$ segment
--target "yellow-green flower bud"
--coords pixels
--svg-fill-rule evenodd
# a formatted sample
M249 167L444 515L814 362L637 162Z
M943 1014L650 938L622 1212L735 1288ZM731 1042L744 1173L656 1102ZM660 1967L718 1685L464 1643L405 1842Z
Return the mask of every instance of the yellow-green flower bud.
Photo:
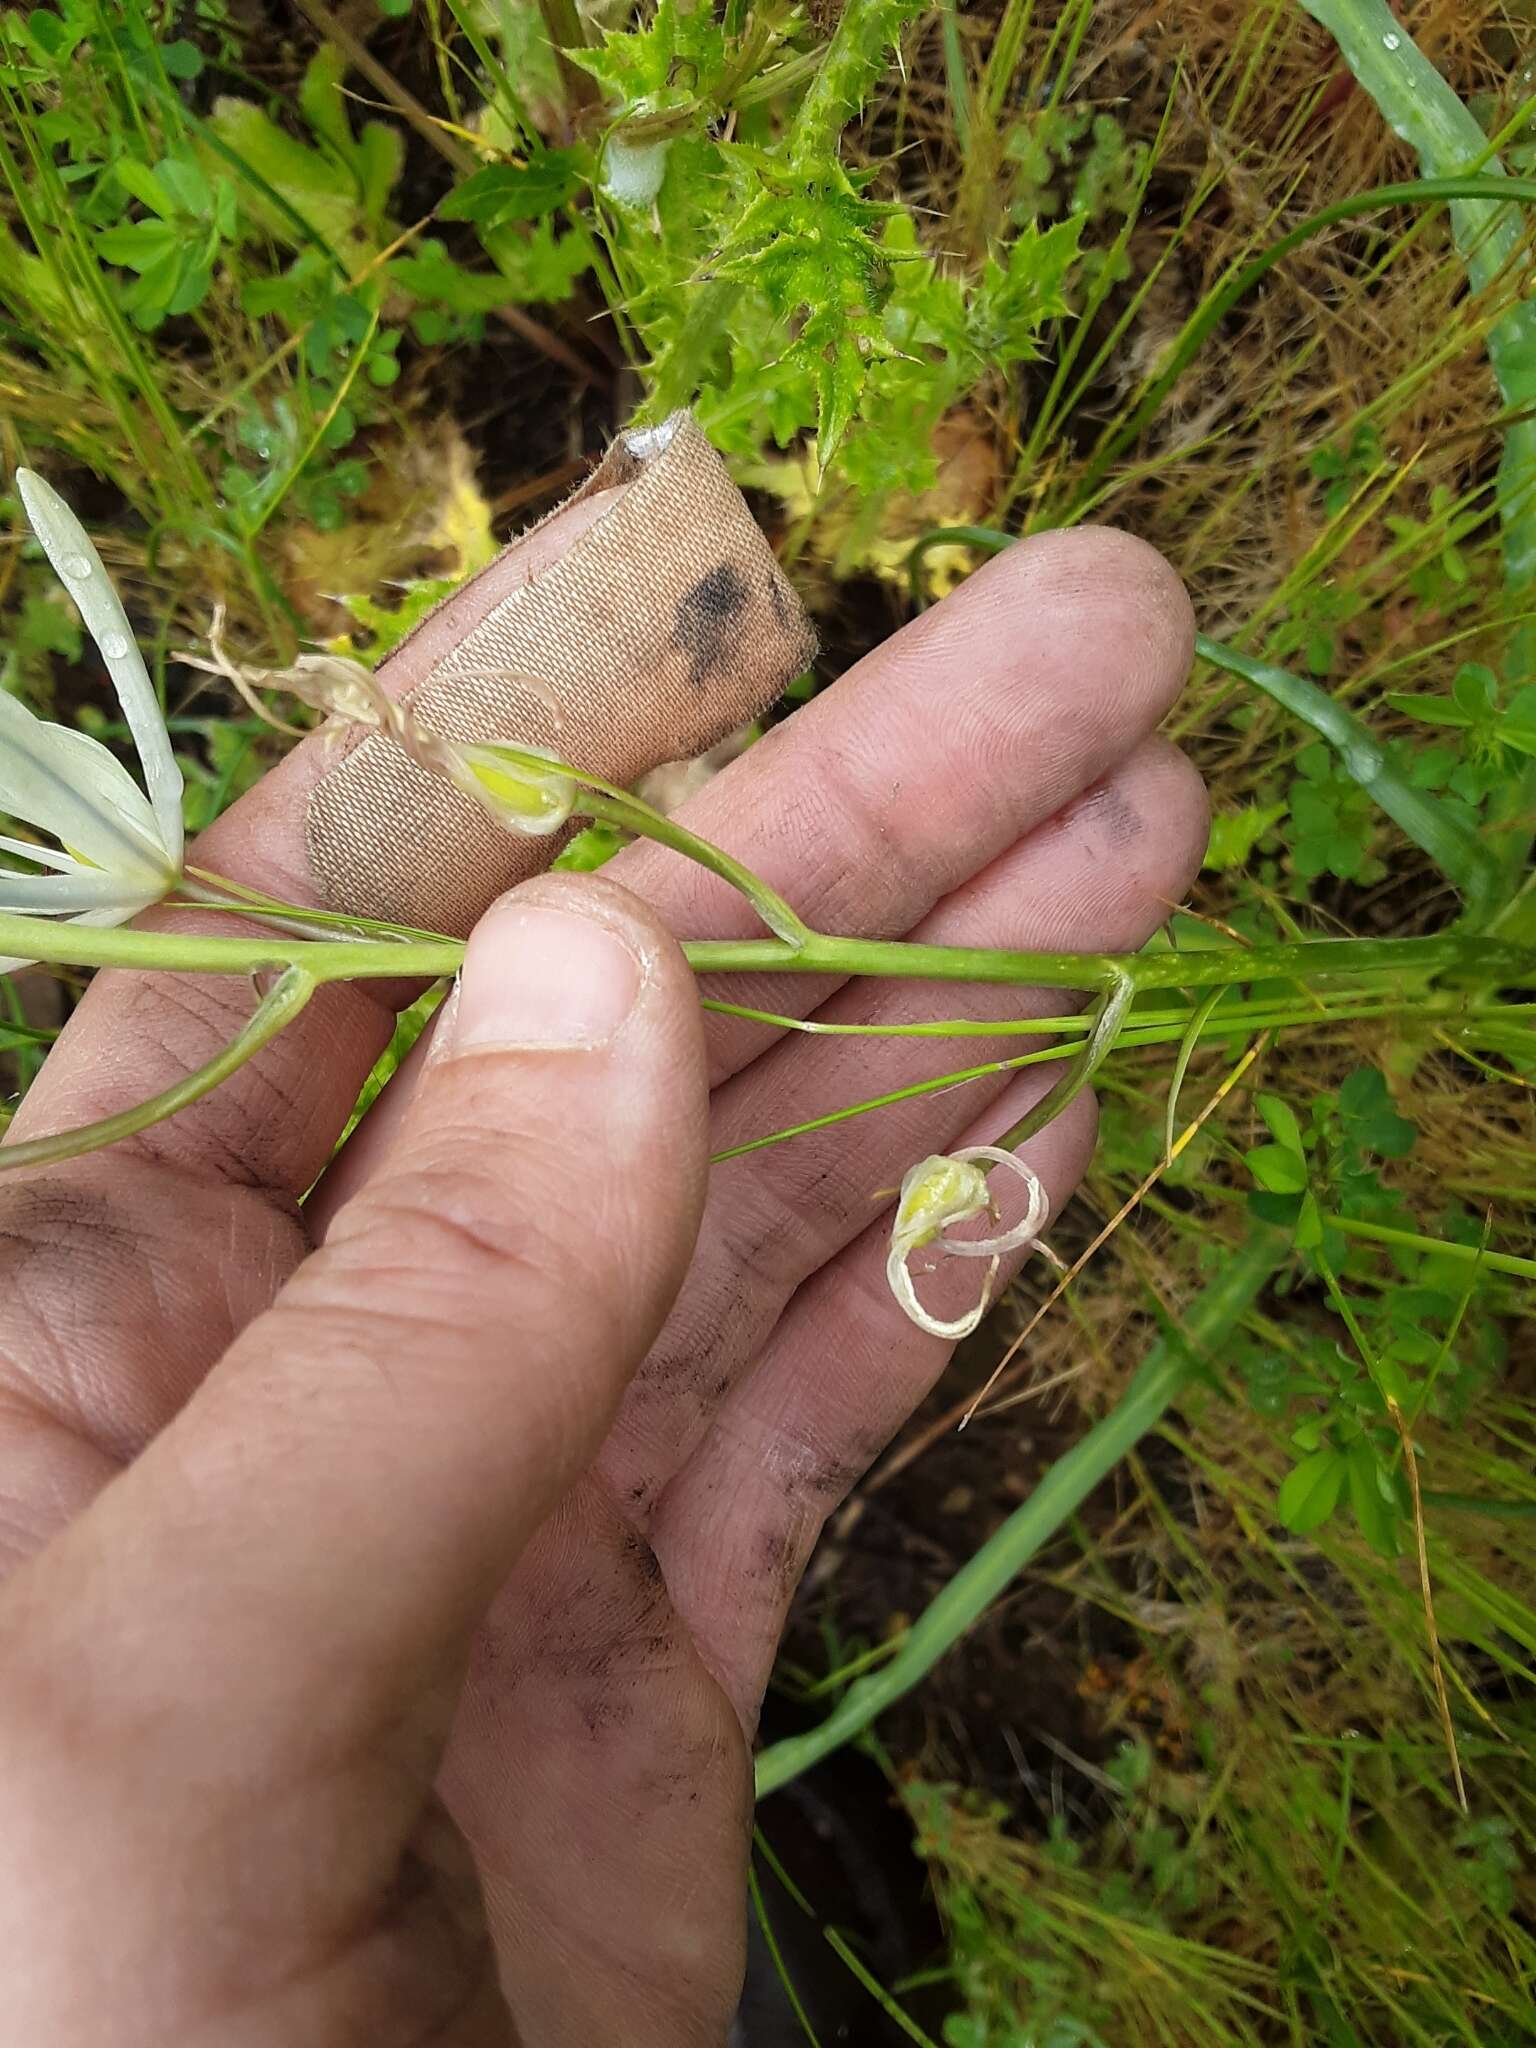
M545 836L558 830L569 820L575 807L577 786L573 777L554 764L545 771L534 764L540 760L556 759L539 748L515 748L494 743L455 742L443 738L441 744L455 784L507 830L532 836Z

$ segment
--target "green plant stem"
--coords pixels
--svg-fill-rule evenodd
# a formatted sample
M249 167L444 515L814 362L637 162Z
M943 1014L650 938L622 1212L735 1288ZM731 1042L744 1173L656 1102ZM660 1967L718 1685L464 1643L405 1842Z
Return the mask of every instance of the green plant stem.
M1136 993L1136 984L1127 976L1108 986L1093 1018L1085 1041L1060 1078L1031 1110L997 1139L998 1146L1014 1151L1058 1116L1088 1084L1115 1044Z
M823 1929L824 1938L857 1981L898 2029L921 2048L938 2048L938 2044L903 2011L892 1994L878 1980L836 1928L828 1926Z
M1034 1065L1051 1063L1087 1051L1087 1041L1080 1047L1046 1047L1027 1054L986 1062L912 1083L741 1142L710 1155L712 1166L836 1125L880 1109Z
M54 1135L0 1146L0 1172L50 1163L96 1150L131 1136L171 1116L214 1089L264 1047L302 1011L320 983L302 967L290 966L260 1003L245 1027L208 1063L150 1099L107 1118Z
M1451 933L1404 939L1317 939L1271 945L1117 955L1032 952L862 939L809 932L802 946L777 939L685 940L683 950L696 973L794 973L1102 990L1128 980L1138 993L1335 975L1419 977L1451 973L1487 986L1536 980L1536 946ZM388 978L433 979L458 972L465 951L462 939L308 941L276 932L232 937L54 923L16 913L0 913L0 953L57 964L247 974L301 965L317 982Z
M1416 993L1410 1001L1381 1003L1359 998L1320 1007L1316 1001L1286 1004L1258 997L1228 1004L1214 1023L1209 1020L1210 996L1195 1010L1185 1007L1135 1012L1126 1022L1119 1043L1124 1046L1182 1042L1196 1025L1195 1038L1298 1025L1318 1026L1360 1022L1442 1019L1447 1027L1504 1036L1511 1031L1507 1019L1536 1013L1536 1004L1503 1003L1483 1009L1470 1005L1463 993L1447 991L1438 994ZM700 1004L704 1011L811 1036L929 1039L1023 1036L1078 1039L1086 1034L1093 1021L1092 1013L989 1019L950 1018L903 1023L831 1023L703 997Z
M1155 1345L1116 1407L1048 1470L1031 1495L940 1592L909 1630L898 1653L883 1667L852 1684L830 1716L811 1730L769 1746L756 1760L758 1798L766 1797L853 1738L913 1688L966 1632L1131 1449L1155 1425L1187 1383L1201 1357L1222 1346L1288 1254L1288 1243L1279 1233L1260 1226L1185 1312L1181 1333L1164 1337Z
M1498 1519L1517 1520L1536 1518L1536 1500L1519 1500L1473 1495L1423 1488L1421 1497L1425 1505L1445 1510L1475 1513Z
M564 761L497 742L485 749L507 765L527 773L537 781L554 774L569 777L584 794L575 808L579 815L643 836L691 860L733 887L748 901L771 932L788 943L798 944L810 935L808 928L785 898L733 856L638 797Z
M1318 1008L1316 1003L1286 1007L1248 1003L1229 1005L1213 1023L1210 1013L1225 991L1213 988L1197 1011L1126 1022L1113 1043L1118 1051L1175 1043L1182 1045L1181 1067L1185 1067L1201 1036L1301 1027L1315 1032L1322 1025L1431 1015L1444 1008L1444 997L1420 995L1412 1003ZM1021 1054L939 1074L742 1141L711 1156L714 1165L910 1100L1032 1066L1081 1059L1088 1052L1093 1016L1019 1021L992 1028L1002 1031L1038 1030L1057 1033L1058 1042ZM824 1029L881 1036L985 1035L990 1027L976 1026L957 1034L925 1027L808 1027L796 1020L706 1001L702 1006L788 1029ZM1393 1241L1415 1242L1428 1249L1442 1242L1395 1233ZM1176 1067L1169 1106L1172 1117L1182 1068ZM1450 1244L1450 1251L1475 1256L1473 1249ZM1050 1120L1039 1107L1035 1128ZM1012 1132L998 1143L1023 1142ZM1054 1102L1050 1114L1058 1114L1063 1103Z
M574 0L539 0L539 7L570 104L578 113L601 105L601 89L592 75L570 61L567 51L584 49L588 41L585 25Z
M1480 1245L1469 1245L1453 1240L1433 1238L1391 1227L1330 1213L1322 1218L1325 1224L1342 1235L1388 1246L1401 1246L1415 1251L1449 1258L1515 1277L1536 1281L1536 1260L1485 1249Z
M1536 975L1536 947L1447 933L1399 940L1326 939L1281 943L1264 947L1150 952L1135 955L1047 954L833 937L815 932L799 950L771 941L686 941L683 950L697 973L802 972L946 982L1098 989L1129 979L1138 991L1206 987L1281 979L1308 982L1318 976L1464 974L1483 984L1520 983ZM0 919L0 947L11 944L11 928Z
M588 794L580 809L593 819L637 834L690 858L725 881L745 897L771 932L788 943L797 944L810 935L803 921L781 895L724 850L694 834L672 818L624 792L609 788L597 789L587 781Z

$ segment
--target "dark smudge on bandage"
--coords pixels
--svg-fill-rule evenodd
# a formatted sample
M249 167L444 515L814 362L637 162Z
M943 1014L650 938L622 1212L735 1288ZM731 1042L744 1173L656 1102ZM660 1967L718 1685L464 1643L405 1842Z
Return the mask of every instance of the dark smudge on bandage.
M571 503L622 486L612 505L568 552L495 604L456 646L447 649L407 700L424 722L454 737L544 748L609 781L627 786L660 764L699 755L763 712L814 656L815 642L806 616L718 456L689 416L679 413L663 426L624 435ZM326 905L337 910L459 934L504 890L547 865L562 841L514 836L379 733L357 738L311 793L306 834L310 864Z

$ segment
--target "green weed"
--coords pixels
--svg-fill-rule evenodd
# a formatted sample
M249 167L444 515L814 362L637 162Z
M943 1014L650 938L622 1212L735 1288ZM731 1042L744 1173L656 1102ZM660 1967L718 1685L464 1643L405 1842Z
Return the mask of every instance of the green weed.
M1175 728L1212 783L1216 817L1195 916L1171 921L1169 946L1246 951L1313 934L1529 942L1536 930L1536 664L1532 628L1529 204L1499 206L1490 176L1531 174L1528 8L1401 9L1448 86L1387 62L1376 0L1316 0L1329 34L1276 0L1181 0L1134 16L1072 0L602 7L394 0L349 28L373 63L300 32L278 52L215 0L58 0L0 21L0 373L3 453L98 479L100 526L167 693L194 827L217 815L275 756L270 730L204 695L167 658L226 604L232 641L259 664L317 642L377 659L493 548L498 493L537 507L595 431L689 403L770 512L786 561L829 618L900 611L908 563L943 588L999 543L1066 520L1114 518L1164 547L1190 584L1209 639ZM901 1782L951 1935L952 2048L1275 2042L1500 2044L1532 2038L1532 1513L1527 1358L1536 1031L1520 988L1403 970L1364 993L1262 981L1209 998L1162 988L1138 999L1102 1076L1103 1142L1066 1254L1109 1234L1001 1376L967 1441L986 1470L1033 1387L1067 1387L1090 1456L1048 1476L1001 1551L983 1545L819 1697L837 1741L923 1685L964 1726L980 1711L945 1692L948 1650L1023 1574L1078 1671L1086 1753L1039 1784L955 1786L964 1762L908 1719ZM4 499L2 686L105 737L78 636ZM23 1085L51 1031L7 989L0 1047ZM1152 1356L1158 1400L1124 1405L1134 1366ZM595 864L619 839L606 825L570 856ZM833 1576L810 1634L855 1595ZM1448 1715L1469 1797L1461 1811L1444 1735Z

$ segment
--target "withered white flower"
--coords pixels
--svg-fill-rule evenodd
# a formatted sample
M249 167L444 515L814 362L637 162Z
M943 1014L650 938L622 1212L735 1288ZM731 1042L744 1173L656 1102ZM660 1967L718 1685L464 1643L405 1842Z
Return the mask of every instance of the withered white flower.
M980 1145L961 1148L951 1155L933 1155L910 1167L901 1184L887 1264L887 1283L909 1319L930 1334L955 1342L975 1330L991 1303L991 1290L1005 1253L1036 1239L1048 1218L1049 1202L1038 1176L1012 1152L995 1146ZM985 1258L990 1261L977 1305L964 1316L947 1322L932 1316L918 1300L908 1261L911 1253L932 1245L941 1257ZM1028 1195L1025 1215L1005 1233L987 1238L956 1240L943 1234L954 1225L988 1213L996 1222L999 1212L987 1186L987 1174L979 1162L1008 1169L1024 1181Z
M193 668L226 677L256 714L298 737L297 729L275 721L255 693L264 688L278 688L345 725L361 726L388 736L421 767L448 780L507 831L538 838L560 830L573 814L578 790L574 779L545 748L501 742L463 740L442 733L426 723L407 701L390 695L377 673L349 656L302 653L287 669L271 670L234 662L223 647L223 607L217 607L208 633L210 658L186 650L177 657ZM459 668L457 676L495 675L497 681L517 680L549 710L558 728L561 716L558 698L549 685L536 678Z
M57 492L35 473L21 468L15 477L30 523L56 573L78 608L111 678L144 775L144 790L106 747L82 733L38 718L8 692L0 691L0 813L59 842L56 847L0 834L0 851L53 871L31 875L0 864L0 909L98 926L121 924L165 896L180 878L183 858L182 779L155 691L119 600L92 541ZM30 964L26 959L0 960L0 972Z

